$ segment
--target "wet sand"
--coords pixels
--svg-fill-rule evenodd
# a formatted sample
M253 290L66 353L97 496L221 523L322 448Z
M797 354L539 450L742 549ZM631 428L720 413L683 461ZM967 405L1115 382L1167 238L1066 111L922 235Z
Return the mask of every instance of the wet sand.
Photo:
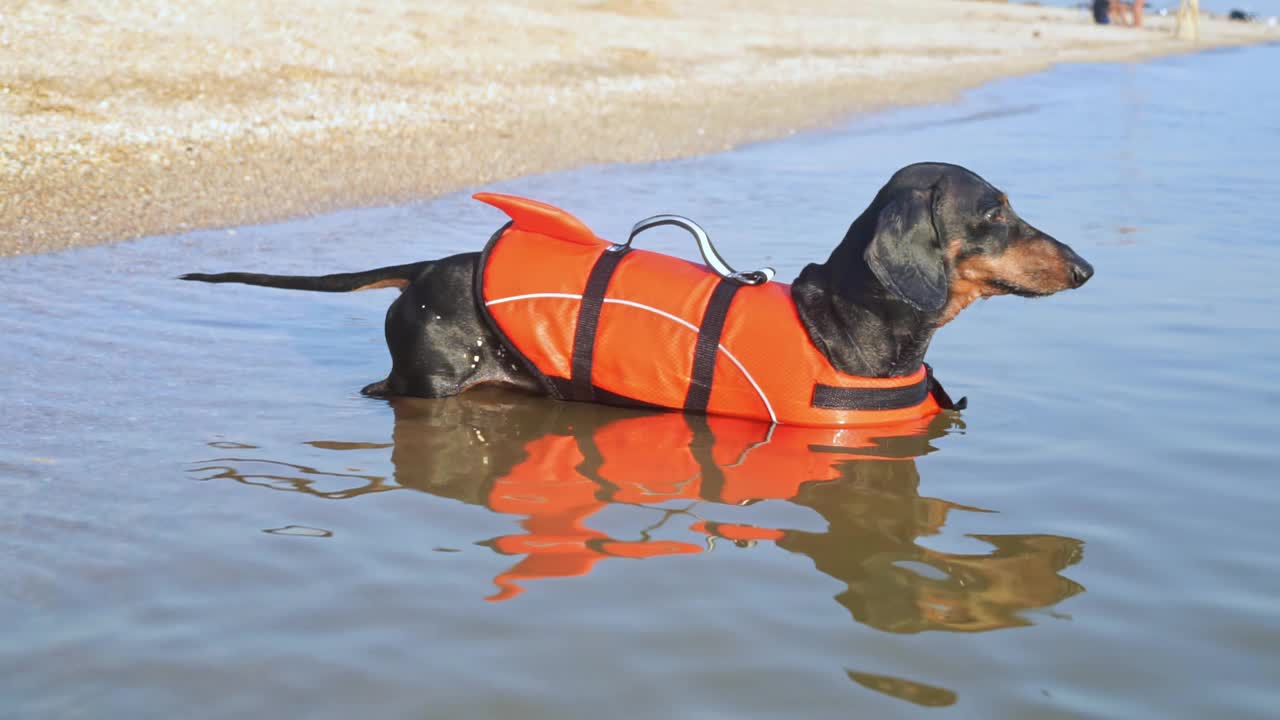
M607 0L474 3L446 0L421 5L350 0L171 4L144 1L28 0L0 9L0 255L41 252L159 233L277 219L343 207L403 201L520 175L599 162L645 161L708 152L833 122L855 111L941 100L993 78L1036 71L1058 62L1127 61L1207 47L1273 41L1280 35L1262 26L1204 20L1200 46L1171 38L1171 21L1153 17L1143 30L1093 26L1082 11L954 0L763 0L745 8L726 0Z

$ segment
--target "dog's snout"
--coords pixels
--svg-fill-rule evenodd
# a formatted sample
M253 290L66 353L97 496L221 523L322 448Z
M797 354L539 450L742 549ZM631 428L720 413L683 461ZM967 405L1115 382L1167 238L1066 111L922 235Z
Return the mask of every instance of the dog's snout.
M1077 288L1085 284L1094 275L1094 269L1092 265L1079 256L1075 256L1069 260L1070 266L1070 275L1073 287Z
M1068 282L1071 288L1078 288L1085 284L1094 275L1094 269L1092 265L1081 257L1070 247L1060 243L1055 242L1061 254L1065 268Z

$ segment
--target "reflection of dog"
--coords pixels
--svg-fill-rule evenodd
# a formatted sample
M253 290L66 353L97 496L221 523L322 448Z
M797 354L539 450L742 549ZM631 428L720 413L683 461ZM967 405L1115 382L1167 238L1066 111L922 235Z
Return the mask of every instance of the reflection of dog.
M711 552L722 553L766 543L803 556L844 587L835 598L860 622L885 631L907 633L935 630L975 632L1027 624L1023 611L1056 603L1084 589L1059 573L1082 559L1081 541L1042 533L973 536L991 547L989 553L953 553L926 548L919 539L941 533L951 514L984 511L920 493L921 478L914 459L937 449L931 443L959 419L945 415L874 431L841 429L770 426L747 420L622 410L595 405L546 403L512 394L482 391L442 401L395 400L394 444L390 446L395 478L352 473L348 466L386 455L387 444L316 442L313 447L337 452L332 473L320 467L295 467L244 451L199 463L191 471L203 479L225 478L253 486L339 501L373 493L415 491L488 508L513 520L511 530L480 543L511 559L511 565L496 575L494 600L508 600L543 581L585 576L602 562L623 573L631 560ZM746 525L741 505L785 501L815 512L822 520L799 527Z
M910 633L932 630L978 632L1028 624L1022 611L1055 604L1084 590L1059 572L1082 559L1081 541L1049 534L975 535L993 549L987 554L952 553L923 548L918 539L939 533L952 512L986 512L943 499L922 496L915 458L936 450L932 443L956 420L947 416L878 429L874 434L857 430L773 426L731 418L653 414L584 405L558 405L551 414L540 404L506 396L444 402L396 401L393 461L398 484L482 505L521 518L519 529L482 543L517 560L493 579L499 590L490 600L512 599L534 581L588 575L598 563L620 561L691 554L768 543L810 559L815 567L847 586L836 598L858 621L884 631ZM823 531L738 523L730 506L783 500L818 513ZM650 510L632 530L606 511L615 505Z
M923 162L898 171L857 219L826 262L807 266L789 289L800 324L828 364L840 373L867 378L900 378L918 372L934 332L977 298L1007 294L1042 296L1084 284L1094 269L1065 245L1024 222L1011 208L1006 195L964 167ZM184 275L184 279L332 292L395 286L404 291L387 312L386 335L394 363L389 378L364 388L367 394L383 396L447 397L486 383L546 393L531 371L520 365L486 322L476 296L477 252L440 259L355 273L320 276L285 276L236 273Z

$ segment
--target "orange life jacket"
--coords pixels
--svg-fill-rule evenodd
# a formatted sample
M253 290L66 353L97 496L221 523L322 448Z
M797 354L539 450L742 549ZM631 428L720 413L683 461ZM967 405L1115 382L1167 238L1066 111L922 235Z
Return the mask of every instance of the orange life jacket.
M521 358L554 398L742 417L790 425L835 426L892 424L931 416L950 404L924 364L910 375L888 378L861 377L838 372L810 339L791 298L789 285L773 282L749 285L699 264L602 240L574 216L542 202L506 195L483 193L473 196L504 211L512 220L493 236L483 254L477 283L486 318L511 350Z

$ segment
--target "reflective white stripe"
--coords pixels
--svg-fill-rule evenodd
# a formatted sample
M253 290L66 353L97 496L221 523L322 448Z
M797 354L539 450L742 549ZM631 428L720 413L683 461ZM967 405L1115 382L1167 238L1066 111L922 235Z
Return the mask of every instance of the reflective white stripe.
M670 319L688 328L696 333L700 328L678 317L653 307L626 300L608 298L604 298L604 304L616 304L629 306L648 311Z
M777 423L777 418L765 394L741 362L720 343L718 348L742 373L756 392L763 403L773 423ZM697 333L699 328L683 319L661 310L650 306L626 300L611 298L604 298L603 303L608 304L625 305L650 312L671 320ZM522 300L548 298L568 299L581 300L582 296L578 294L558 293L533 293L502 298L486 301L486 307Z
M740 370L757 393L764 404L769 415L772 423L777 423L778 421L774 412L765 394L742 364L722 345L717 346Z
M556 298L580 300L582 296L578 294L554 293L534 293L507 297L494 300L486 301L486 306L491 306L519 300L546 298Z

